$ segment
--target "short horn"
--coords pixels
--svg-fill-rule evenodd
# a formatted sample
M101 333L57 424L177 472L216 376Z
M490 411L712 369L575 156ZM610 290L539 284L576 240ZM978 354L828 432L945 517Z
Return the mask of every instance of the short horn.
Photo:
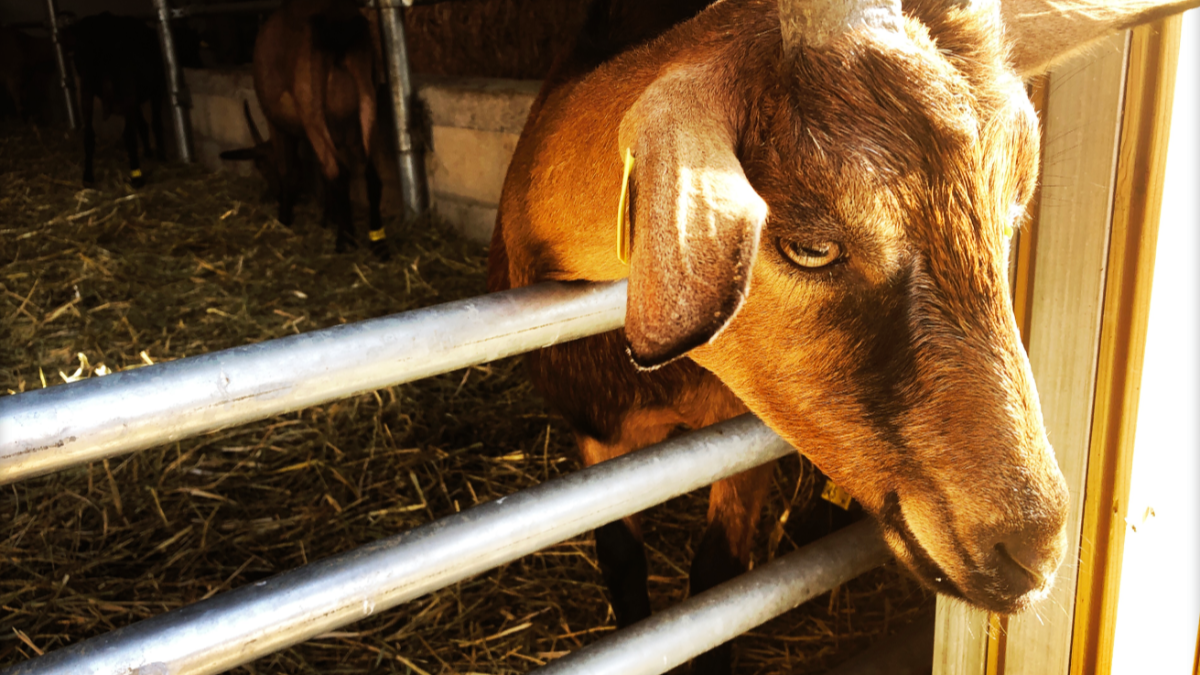
M779 0L780 21L785 53L794 53L800 46L819 47L829 44L848 32L859 29L873 29L900 32L902 24L900 0Z
M254 145L258 146L262 145L264 141L253 119L248 101L243 100L243 107L244 113Z

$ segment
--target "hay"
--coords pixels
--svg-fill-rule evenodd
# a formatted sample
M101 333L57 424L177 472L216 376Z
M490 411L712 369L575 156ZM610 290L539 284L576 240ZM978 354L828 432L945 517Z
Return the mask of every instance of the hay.
M568 431L531 391L519 360L510 359L380 391L0 488L0 668L419 525L478 503L515 492L577 468ZM126 186L123 152L103 145L97 156L98 190L81 190L78 144L68 133L6 128L0 134L0 391L20 392L88 377L480 294L484 287L484 251L426 220L402 229L390 222L395 259L380 265L366 251L334 255L332 233L316 227L316 205L301 205L295 231L276 224L256 182L176 164L149 164L149 187L135 193ZM590 537L585 535L233 671L241 673L522 673L613 630ZM891 566L872 573L738 639L739 673L819 672L904 624L932 599ZM705 490L650 511L646 524L653 603L663 608L686 595L686 571L703 529ZM758 561L793 550L806 511L825 504L814 500L815 473L795 457L778 469L755 555Z

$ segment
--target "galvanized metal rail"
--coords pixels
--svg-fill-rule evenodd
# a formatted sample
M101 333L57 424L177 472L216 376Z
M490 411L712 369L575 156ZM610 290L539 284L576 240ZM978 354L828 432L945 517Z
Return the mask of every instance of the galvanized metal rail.
M108 675L114 673L201 675L218 673L392 607L684 493L793 452L789 445L751 415L745 415L467 510L422 527L76 644L5 670L2 675ZM810 555L790 565L765 567L784 575L767 584L762 572L728 592L710 591L720 598L750 593L740 610L760 601L772 612L796 605L804 595L827 590L848 574L882 562L877 548L861 534L841 536L815 576L794 577ZM727 618L725 629L704 632L704 640L734 636L728 630L756 624L733 620L732 612L715 608L707 593L697 598L705 608L704 626L712 626L717 613ZM675 629L672 644L680 643L693 628L686 623ZM637 660L637 653L625 655L623 663ZM635 671L605 670L623 675ZM862 550L848 551L862 541ZM637 637L639 646L650 636Z
M709 590L534 671L534 675L657 675L667 671L887 561L891 555L872 522L864 521L843 529L819 541Z
M389 0L378 0L377 4L385 46L385 57L393 115L392 119L395 130L397 159L401 186L401 193L405 206L406 216L411 219L426 211L428 204L421 149L415 141L412 131L414 125L413 85L403 18L403 5Z
M77 129L79 125L79 114L76 103L73 82L59 35L56 0L46 0L46 5L48 16L46 24L54 50L59 77L59 85L65 98L66 110L69 125L71 129Z
M256 12L269 12L281 6L283 0L247 0L240 2L231 2L204 4L193 4L171 9L171 18L178 18L216 14ZM454 0L403 0L394 4L406 7L439 4ZM381 0L359 0L359 4L366 7L376 7L381 5ZM390 0L382 0L383 3Z
M551 282L174 361L0 398L0 485L277 414L619 328L624 324L627 281L593 284Z
M170 24L171 14L168 0L153 0L156 14L157 30L164 63L164 69L167 81L168 95L172 111L173 129L175 134L177 151L180 160L190 164L194 158L193 143L191 135L190 114L191 102L190 95L185 86L176 51L175 44Z

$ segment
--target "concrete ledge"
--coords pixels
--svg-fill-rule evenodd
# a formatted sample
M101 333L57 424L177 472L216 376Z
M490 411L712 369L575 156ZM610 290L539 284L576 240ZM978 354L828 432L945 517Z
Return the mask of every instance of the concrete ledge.
M437 126L490 131L520 135L532 104L540 88L542 82L534 80L423 78L421 78L417 86L417 95L424 105L431 126Z

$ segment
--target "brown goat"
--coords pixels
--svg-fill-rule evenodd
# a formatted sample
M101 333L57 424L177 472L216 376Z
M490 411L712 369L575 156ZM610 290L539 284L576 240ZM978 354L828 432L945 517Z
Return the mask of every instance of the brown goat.
M802 452L876 517L894 555L925 585L994 612L1013 613L1045 596L1064 557L1068 492L1046 435L1027 358L1020 341L1008 291L1006 231L1017 225L1037 183L1040 132L1021 80L1087 42L1200 0L1160 7L1079 1L1015 0L1006 4L945 0L780 0L679 0L657 3L597 1L574 50L548 79L531 112L507 175L490 256L489 286L494 291L549 280L629 280L626 328L530 354L533 382L573 427L585 464L597 463L662 440L679 428L699 428L750 410ZM745 570L770 468L759 468L712 485L708 528L691 568L691 593L698 593ZM619 626L649 615L644 550L636 516L596 530L596 547ZM614 251L614 220L626 154L634 157L629 189L632 253L627 265ZM729 672L728 645L696 660L695 672Z
M381 260L389 259L380 209L382 186L378 170L381 153L373 152L376 121L376 90L379 79L371 24L352 0L289 0L261 26L254 49L253 67L256 95L270 126L271 155L278 178L278 220L289 226L293 223L299 176L295 163L302 138L312 146L326 186L323 223L337 225L336 250L340 252L357 245L350 205L350 171L355 167L363 167L368 194L370 248Z

